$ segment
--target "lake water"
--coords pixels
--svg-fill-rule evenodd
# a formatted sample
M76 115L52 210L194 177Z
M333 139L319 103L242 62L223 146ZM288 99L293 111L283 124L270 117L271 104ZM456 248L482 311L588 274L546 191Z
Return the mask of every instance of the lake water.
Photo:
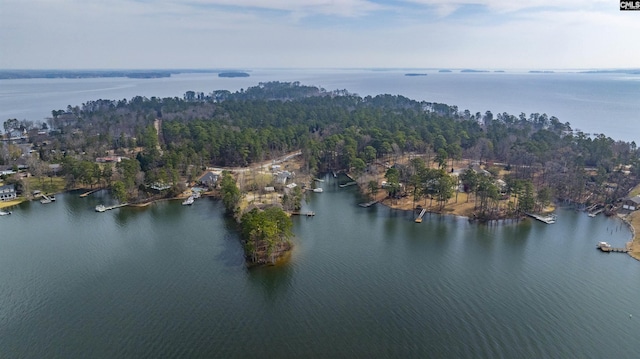
M490 110L495 114L505 112L517 115L521 113L545 113L559 118L561 122L570 122L573 128L589 133L603 133L614 139L639 142L640 126L637 121L640 110L640 75L610 74L586 74L563 72L544 74L534 74L522 72L488 73L439 73L434 70L416 71L428 73L428 76L407 77L403 74L410 71L334 70L284 70L264 69L252 71L249 78L220 78L215 74L179 74L169 78L147 79L109 78L87 79L44 79L0 80L0 120L4 121L9 118L25 119L40 122L51 114L51 110L66 109L67 105L79 105L89 100L104 99L129 99L134 96L181 97L188 90L209 93L214 90L223 89L234 91L269 81L299 81L303 84L320 86L328 90L345 89L362 96L382 94L400 94L419 101L439 102L458 106L460 110L469 109L472 113Z
M463 218L428 215L422 224L413 223L412 214L379 206L366 209L356 206L361 200L353 187L341 189L328 177L322 194L309 194L305 209L317 212L314 218L294 218L295 249L287 265L246 270L239 241L219 202L205 197L189 207L174 201L157 203L144 209L123 208L97 214L92 208L111 199L104 191L83 199L76 193L60 194L54 204L25 203L13 209L13 215L0 217L0 358L172 358L195 357L243 358L250 357L306 358L352 357L373 358L635 358L640 350L640 310L640 263L625 254L602 254L594 248L602 239L621 247L630 237L630 232L619 220L560 209L556 225L528 221L487 226L470 223Z

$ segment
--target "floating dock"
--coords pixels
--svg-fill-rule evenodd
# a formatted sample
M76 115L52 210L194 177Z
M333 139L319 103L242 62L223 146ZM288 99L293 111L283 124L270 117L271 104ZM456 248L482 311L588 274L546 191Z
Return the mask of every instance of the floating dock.
M365 208L371 207L373 205L379 202L377 200L373 200L375 201L372 201L364 203L360 203L359 206Z
M40 202L43 204L48 204L53 202L54 200L55 202L55 198L54 196L48 197L47 195L43 194L41 196Z
M529 216L544 223L548 224L552 224L556 222L556 216L552 214L552 215L545 216L529 213L525 213Z
M628 253L629 249L627 248L613 247L609 244L606 242L599 242L597 245L597 249L598 249L603 252L608 253L613 253L611 252L618 253Z
M593 212L588 213L588 216L593 218L593 217L597 216L597 215L605 210L605 208L603 207Z
M103 212L114 209L126 206L129 204L127 203L123 203L125 204L121 204L110 206L99 205L95 207L95 211L98 212Z
M423 208L418 216L415 220L415 223L421 223L424 215L426 212L427 211L426 208Z
M342 188L350 186L355 185L358 183L354 181L350 181L352 182L348 182L344 184L340 184L339 187Z
M88 196L98 191L102 190L102 188L97 188L99 189L94 189L84 193L80 194L79 197L83 198Z
M308 212L291 212L291 215L307 216L308 217L315 216L315 212L311 211L306 211Z

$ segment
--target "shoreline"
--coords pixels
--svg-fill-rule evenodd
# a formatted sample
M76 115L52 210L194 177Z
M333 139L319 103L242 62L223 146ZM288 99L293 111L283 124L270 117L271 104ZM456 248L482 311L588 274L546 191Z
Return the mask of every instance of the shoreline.
M163 201L182 200L189 197L189 194L184 194L184 193L177 196L168 198L157 198L142 202L136 203L129 203L124 207L130 207L143 208L155 203ZM9 208L20 205L25 202L29 202L37 199L36 197L32 198L20 197L15 200L0 202L0 209ZM80 187L70 189L51 193L48 195L69 194L75 191L79 191L88 190L88 188ZM109 190L106 188L99 188L95 189L92 189L79 195L81 198L85 198L101 190ZM202 197L212 197L216 195L212 191L208 192L203 192Z
M636 260L640 261L640 237L637 236L640 230L640 215L637 210L624 215L618 215L618 219L619 218L628 226L630 230L632 235L630 240L625 244L629 250L627 254ZM637 193L640 189L640 183L629 192L631 193Z
M619 215L618 216L628 227L632 235L630 240L625 244L629 250L627 254L635 260L640 261L640 239L637 235L638 231L640 228L640 216L636 212L632 212L628 214L623 216Z
M623 215L616 215L620 220L627 225L631 234L631 239L626 244L626 246L629 250L628 255L635 260L640 261L640 237L636 234L640 232L640 211L636 211ZM387 196L381 196L379 195L375 198L378 203L392 210L398 210L408 212L415 212L415 208L406 208L401 204L392 204L392 199ZM459 213L458 214L454 208L451 212L429 210L428 207L424 207L428 209L426 213L444 216L450 216L471 221L475 219ZM500 219L492 220L486 222L487 224L492 223L499 223L506 224L507 221L521 222L523 218L504 218ZM365 189L360 184L358 188L361 195L366 194ZM640 184L635 188L640 190ZM553 209L557 208L558 206L554 204Z

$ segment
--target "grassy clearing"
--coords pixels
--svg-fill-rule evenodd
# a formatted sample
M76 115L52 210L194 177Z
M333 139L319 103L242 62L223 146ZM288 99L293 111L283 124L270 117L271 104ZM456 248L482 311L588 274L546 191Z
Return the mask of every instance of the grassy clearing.
M60 177L46 177L38 178L34 177L30 177L26 179L27 181L27 192L31 193L36 190L38 190L44 193L58 193L64 191L66 184L64 178Z
M0 209L15 206L21 203L27 199L24 198L20 198L10 201L6 201L0 202Z

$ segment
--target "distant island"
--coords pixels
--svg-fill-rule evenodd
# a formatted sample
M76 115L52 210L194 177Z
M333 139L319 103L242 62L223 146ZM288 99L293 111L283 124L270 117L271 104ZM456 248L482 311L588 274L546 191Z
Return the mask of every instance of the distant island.
M405 76L415 77L416 76L427 76L427 74L425 73L406 73Z
M45 78L52 79L59 78L72 79L95 78L129 78L142 79L165 78L175 74L188 73L212 73L219 72L219 70L0 70L0 80L7 79L28 79Z
M595 70L581 71L580 73L594 74L598 74L602 73L607 74L631 74L635 75L640 74L640 69L619 69L615 70Z
M218 75L218 77L234 78L237 77L247 77L251 76L247 73L245 72L220 72Z
M502 70L495 70L494 73L503 73L506 71Z
M452 71L453 70L446 69L442 69L437 72L444 73L451 73Z
M532 70L528 72L530 73L534 73L538 74L542 73L547 74L554 73L554 71L546 70L542 71L544 70Z
M464 69L459 72L466 73L481 73L488 72L490 71L484 70L467 69Z

